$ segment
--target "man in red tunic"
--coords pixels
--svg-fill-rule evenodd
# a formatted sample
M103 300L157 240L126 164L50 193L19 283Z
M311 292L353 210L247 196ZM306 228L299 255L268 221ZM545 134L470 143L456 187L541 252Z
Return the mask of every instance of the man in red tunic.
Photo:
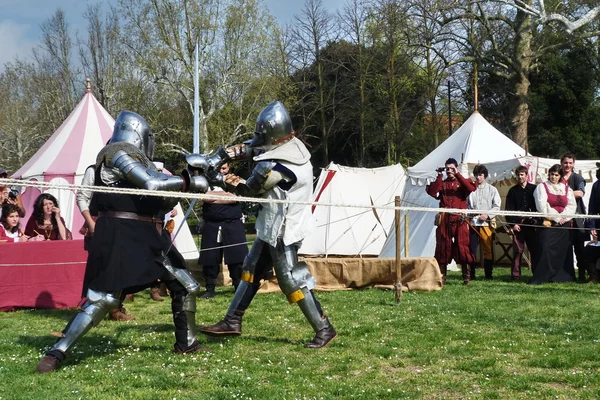
M454 260L462 266L464 276L469 264L474 263L474 258L470 250L470 241L469 226L465 218L461 215L449 213L440 213L438 226L436 232L436 244L435 257L439 265L440 270L443 276L443 283L446 283L447 264ZM477 189L473 181L462 176L457 170L458 162L453 158L449 158L445 163L447 178L443 181L442 176L443 167L438 169L437 179L425 188L427 193L440 201L439 208L467 209L467 199L470 193Z

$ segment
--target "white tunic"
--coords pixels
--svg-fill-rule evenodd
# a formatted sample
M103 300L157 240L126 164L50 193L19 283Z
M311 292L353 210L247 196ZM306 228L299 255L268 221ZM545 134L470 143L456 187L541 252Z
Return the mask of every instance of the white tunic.
M488 221L496 216L495 212L500 210L501 202L501 198L498 191L494 186L485 182L482 184L478 185L476 190L469 195L468 200L468 209L485 210L489 210L488 215L488 220L484 221L479 219L479 216L474 216L471 223L475 226L488 226Z
M284 245L290 245L301 241L315 230L316 224L311 211L311 206L302 204L262 203L262 207L258 214L256 225L257 237L276 248L278 237L282 236ZM293 172L296 177L296 183L288 190L283 190L279 186L275 186L264 193L263 198L271 199L310 202L312 200L313 172L310 160L310 154L302 142L295 138L278 148L255 157L255 161L272 160L280 164Z

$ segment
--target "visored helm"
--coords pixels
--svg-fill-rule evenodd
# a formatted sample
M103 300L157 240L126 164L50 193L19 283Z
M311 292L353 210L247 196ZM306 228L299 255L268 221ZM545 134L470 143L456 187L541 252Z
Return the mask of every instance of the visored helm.
M116 119L112 136L109 143L124 142L131 143L141 150L150 160L153 158L155 144L153 132L151 133L149 125L144 118L136 113L129 111L121 111Z
M257 118L254 138L250 141L249 146L261 148L268 150L272 149L284 143L288 140L292 138L294 134L291 119L287 110L281 102L275 101L266 106L260 113Z

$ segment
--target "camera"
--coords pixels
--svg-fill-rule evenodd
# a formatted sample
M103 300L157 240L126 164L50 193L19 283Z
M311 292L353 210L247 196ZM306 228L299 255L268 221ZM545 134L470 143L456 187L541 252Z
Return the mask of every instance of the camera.
M447 169L444 167L439 167L441 168L437 168L436 171L436 172L441 173L445 171Z
M13 188L12 187L9 191L8 195L9 199L14 200L16 200L17 196L19 195L19 191Z

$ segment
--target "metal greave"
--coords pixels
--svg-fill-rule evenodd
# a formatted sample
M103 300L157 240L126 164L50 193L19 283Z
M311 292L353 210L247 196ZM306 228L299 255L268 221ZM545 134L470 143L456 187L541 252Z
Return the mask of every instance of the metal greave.
M304 298L297 302L301 310L306 318L313 328L315 332L317 332L325 328L329 325L328 319L323 317L319 311L314 300L314 298L311 292L306 286L301 289L304 296Z
M81 311L77 312L69 322L63 331L63 337L57 341L50 351L54 350L58 350L65 353L71 348L73 344L86 334L92 327L98 325L109 311L119 306L120 291L108 293L104 292L99 292L89 289L87 295L88 299L82 307Z

